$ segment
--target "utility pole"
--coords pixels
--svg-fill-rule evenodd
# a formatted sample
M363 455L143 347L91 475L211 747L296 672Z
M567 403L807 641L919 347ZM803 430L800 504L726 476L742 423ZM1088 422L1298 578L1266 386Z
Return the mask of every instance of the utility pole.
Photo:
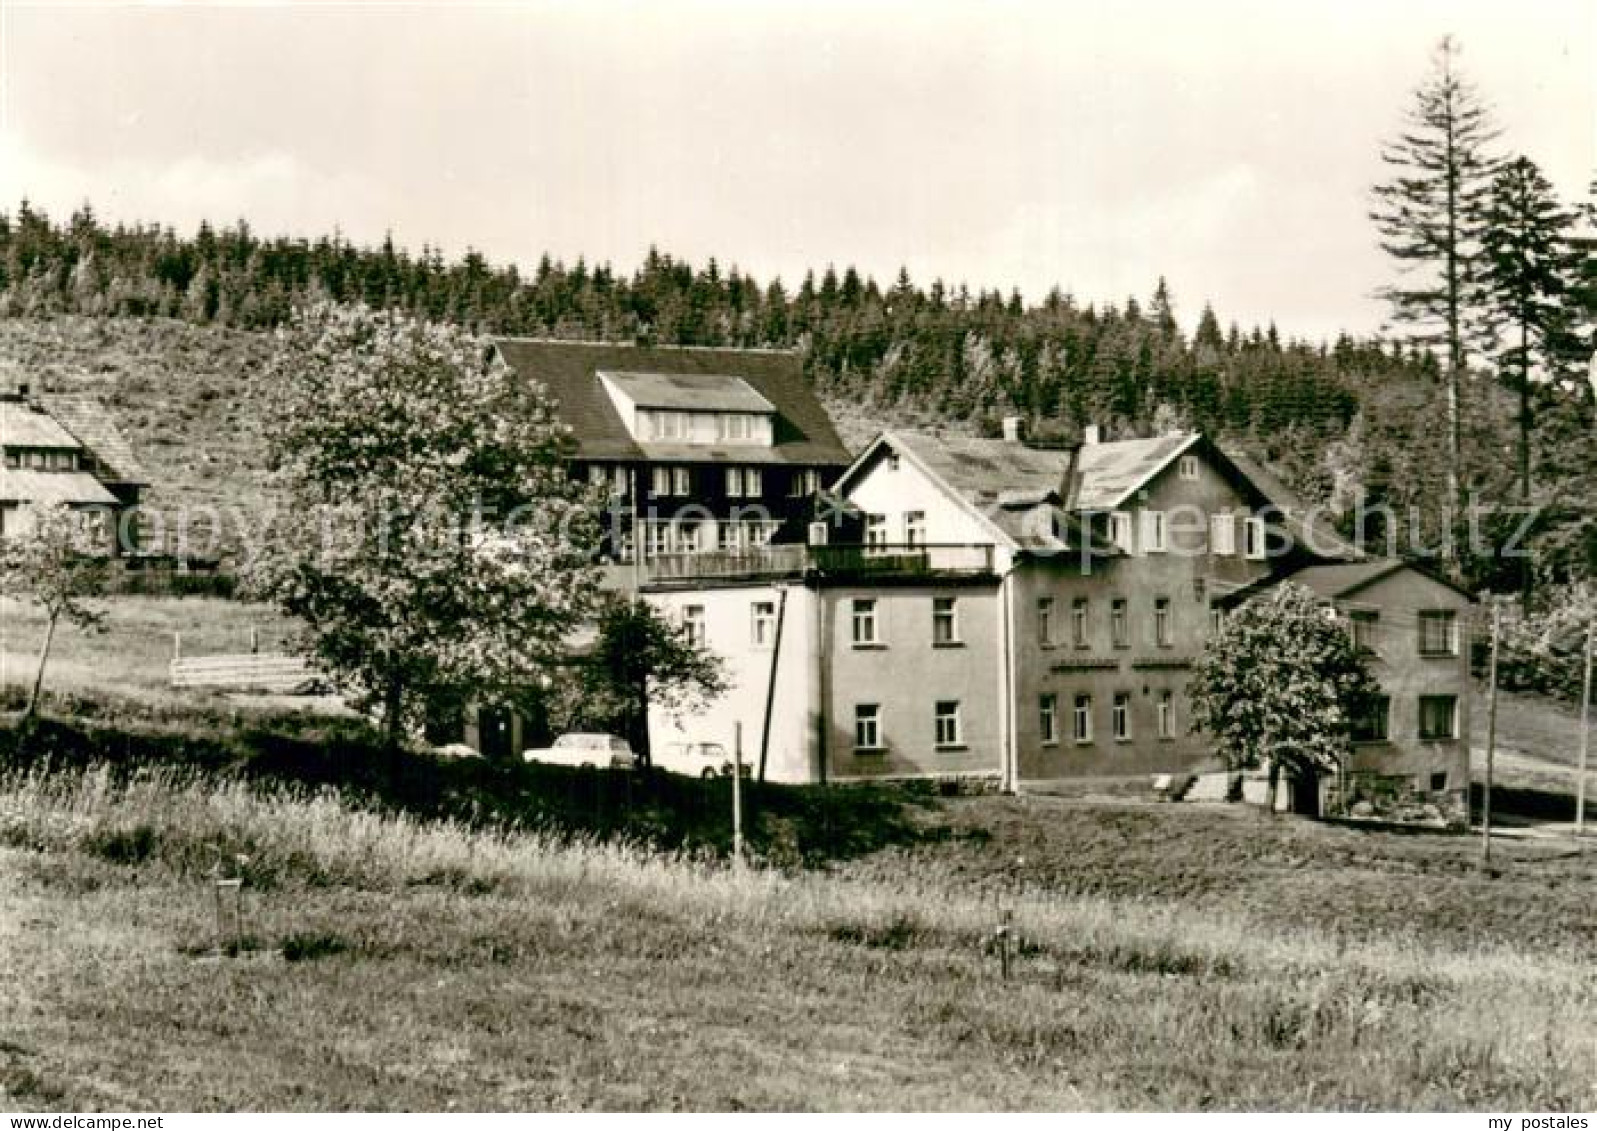
M734 758L732 791L733 809L733 860L734 868L741 868L743 860L742 803L743 750L742 743L742 723L739 721L734 723Z
M1577 842L1583 845L1585 806L1588 760L1590 744L1590 726L1589 717L1592 697L1594 646L1597 642L1597 612L1588 624L1584 654L1583 689L1579 719L1580 731L1576 810L1574 832Z
M1496 734L1497 702L1497 678L1500 637L1500 604L1494 599L1492 607L1490 664L1489 663L1488 720L1485 775L1482 812L1482 864L1490 863L1491 847L1491 802Z

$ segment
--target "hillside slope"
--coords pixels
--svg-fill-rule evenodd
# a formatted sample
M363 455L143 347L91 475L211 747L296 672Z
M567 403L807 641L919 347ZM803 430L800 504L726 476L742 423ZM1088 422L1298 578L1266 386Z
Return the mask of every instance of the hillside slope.
M254 512L263 506L266 460L261 434L261 381L271 350L271 335L192 325L169 319L104 319L66 315L48 320L0 318L0 388L26 384L34 389L94 394L111 410L153 479L145 500L174 524L183 513L197 529L208 508L244 507Z
M100 318L64 314L50 319L0 318L0 389L26 383L33 389L91 393L110 407L153 477L148 504L168 515L170 523L186 510L197 527L206 517L195 508L241 508L252 515L270 504L266 491L267 456L261 431L266 405L264 378L273 347L273 333L197 325L169 318ZM929 420L914 412L878 412L838 397L826 403L850 449L857 450L884 426L930 426Z

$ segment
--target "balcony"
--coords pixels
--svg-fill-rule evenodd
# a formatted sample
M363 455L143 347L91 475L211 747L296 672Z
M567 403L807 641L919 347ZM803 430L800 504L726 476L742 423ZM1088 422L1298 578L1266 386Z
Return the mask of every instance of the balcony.
M832 545L810 546L795 544L773 545L737 551L663 554L645 558L638 574L644 584L684 584L738 579L811 577L853 580L879 578L982 576L993 574L993 546L986 544L918 544Z

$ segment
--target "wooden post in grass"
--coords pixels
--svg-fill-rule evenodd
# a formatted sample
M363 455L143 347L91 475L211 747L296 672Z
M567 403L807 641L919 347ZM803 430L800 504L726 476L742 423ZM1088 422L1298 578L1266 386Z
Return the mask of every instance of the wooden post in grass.
M1000 922L995 932L999 952L1001 979L1007 981L1010 976L1010 944L1012 913L1009 909L1002 909L1000 913Z
M742 743L742 723L739 721L734 724L734 755L732 793L733 825L733 863L735 868L741 867L743 860L742 802L743 750Z
M1579 717L1580 737L1574 833L1578 843L1583 844L1588 762L1590 743L1590 723L1589 719L1592 697L1594 646L1597 641L1597 618L1588 623L1584 656L1584 667L1581 709Z
M1497 703L1497 673L1498 669L1500 621L1500 605L1494 600L1492 608L1491 633L1491 647L1489 667L1488 712L1486 759L1482 809L1482 863L1490 863L1491 845L1491 803L1496 735Z

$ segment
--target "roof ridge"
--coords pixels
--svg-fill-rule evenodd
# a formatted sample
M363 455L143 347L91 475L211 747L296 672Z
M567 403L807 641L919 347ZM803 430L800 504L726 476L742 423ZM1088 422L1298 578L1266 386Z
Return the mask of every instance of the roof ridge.
M492 334L489 339L495 342L504 342L546 345L575 346L590 348L613 348L617 347L658 350L745 353L802 357L801 351L793 347L688 345L667 343L641 343L634 340L608 339L574 339L527 335Z

